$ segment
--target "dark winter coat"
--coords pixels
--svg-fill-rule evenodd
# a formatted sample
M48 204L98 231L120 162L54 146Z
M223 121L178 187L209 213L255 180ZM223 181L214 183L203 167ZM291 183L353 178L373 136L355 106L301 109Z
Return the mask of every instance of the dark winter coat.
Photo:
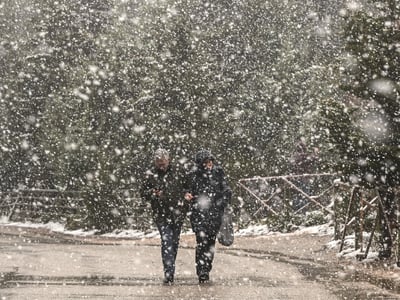
M213 166L212 170L205 170L198 161L198 167L192 174L190 188L190 192L194 197L191 203L190 214L190 218L192 227L195 232L202 231L213 234L217 234L221 225L224 210L231 198L232 192L226 180L224 172L220 166L216 165Z
M307 146L302 142L299 142L296 146L295 152L293 154L291 161L292 173L295 174L305 174L314 173L316 168L316 164L318 160L318 156L314 153L308 150Z
M183 223L184 219L186 216L188 209L187 201L184 200L184 183L186 179L184 172L170 165L165 172L154 167L147 171L140 192L142 198L146 201L150 202L153 214L154 221L159 224ZM162 192L161 196L157 196L154 194L154 190L161 190Z

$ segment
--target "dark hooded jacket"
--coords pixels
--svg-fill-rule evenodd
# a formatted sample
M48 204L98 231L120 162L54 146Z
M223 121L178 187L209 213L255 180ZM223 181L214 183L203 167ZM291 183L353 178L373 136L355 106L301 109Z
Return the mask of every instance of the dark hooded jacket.
M224 210L231 198L232 192L226 180L224 172L221 166L215 164L211 170L204 169L203 163L208 159L215 161L210 152L205 150L202 150L196 154L195 160L197 167L192 173L189 191L194 197L190 209L191 213L190 216L192 227L195 232L202 231L217 234L221 225Z
M304 142L300 141L296 146L296 148L291 159L292 171L293 174L307 174L312 173L315 171L317 160L318 162L318 156L314 153L308 150L307 146Z
M142 198L150 202L153 214L154 221L157 223L183 223L183 222L188 210L188 206L187 201L184 200L184 181L186 180L184 172L170 165L165 172L154 167L147 171L146 170L144 181L142 185L140 193ZM155 189L163 191L160 197L156 196L153 192Z

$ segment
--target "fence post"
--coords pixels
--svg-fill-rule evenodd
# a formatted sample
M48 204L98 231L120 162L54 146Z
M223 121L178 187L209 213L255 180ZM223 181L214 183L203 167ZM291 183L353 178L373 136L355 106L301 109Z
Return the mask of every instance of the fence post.
M349 222L351 211L351 209L353 205L355 194L355 193L358 188L356 186L352 188L351 195L348 206L347 212L346 214L344 227L342 235L340 248L339 251L340 252L343 250L345 235L346 237L347 227L350 225Z
M361 219L360 201L361 203L360 191L358 188L355 192L355 201L353 202L355 205L355 226L354 224L355 231L354 229L355 237L355 250L357 250L361 248L361 238L362 232L360 232L361 222L360 217Z

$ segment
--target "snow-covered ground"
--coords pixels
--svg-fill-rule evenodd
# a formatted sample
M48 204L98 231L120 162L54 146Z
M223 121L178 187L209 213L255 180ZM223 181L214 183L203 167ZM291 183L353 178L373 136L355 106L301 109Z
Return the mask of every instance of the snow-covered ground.
M246 236L255 236L278 235L286 236L306 234L323 235L331 235L333 238L334 231L333 227L326 224L316 226L302 227L295 231L290 233L284 233L273 231L271 231L267 225L251 225L246 228L235 231L235 237ZM76 230L67 230L63 224L55 222L51 222L44 224L27 222L23 223L19 222L11 222L5 217L0 217L0 225L33 228L41 228L49 230L53 232L61 233L74 236L91 236L96 235L96 230L91 230L87 231L82 229ZM118 238L129 238L138 239L159 237L158 231L152 230L146 232L135 230L115 230L114 232L103 234L100 236ZM338 255L338 256L351 259L356 257L360 252L360 250L354 250L355 238L354 234L345 237L343 250ZM336 240L331 240L326 246L330 249L339 249L340 245L340 241ZM368 254L367 260L376 260L378 253L370 250ZM369 237L369 233L364 233L364 241L367 241ZM183 234L192 234L191 230L181 233Z

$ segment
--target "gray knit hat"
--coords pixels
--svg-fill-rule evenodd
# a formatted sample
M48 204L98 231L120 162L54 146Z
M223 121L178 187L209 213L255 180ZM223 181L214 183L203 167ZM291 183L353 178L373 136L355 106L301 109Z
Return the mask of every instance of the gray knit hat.
M169 152L167 150L161 148L157 149L154 153L154 160L164 159L169 160L170 158Z
M206 160L210 160L214 161L215 159L214 157L209 150L203 149L202 149L196 153L195 158L195 162L198 166L202 166L205 161Z

